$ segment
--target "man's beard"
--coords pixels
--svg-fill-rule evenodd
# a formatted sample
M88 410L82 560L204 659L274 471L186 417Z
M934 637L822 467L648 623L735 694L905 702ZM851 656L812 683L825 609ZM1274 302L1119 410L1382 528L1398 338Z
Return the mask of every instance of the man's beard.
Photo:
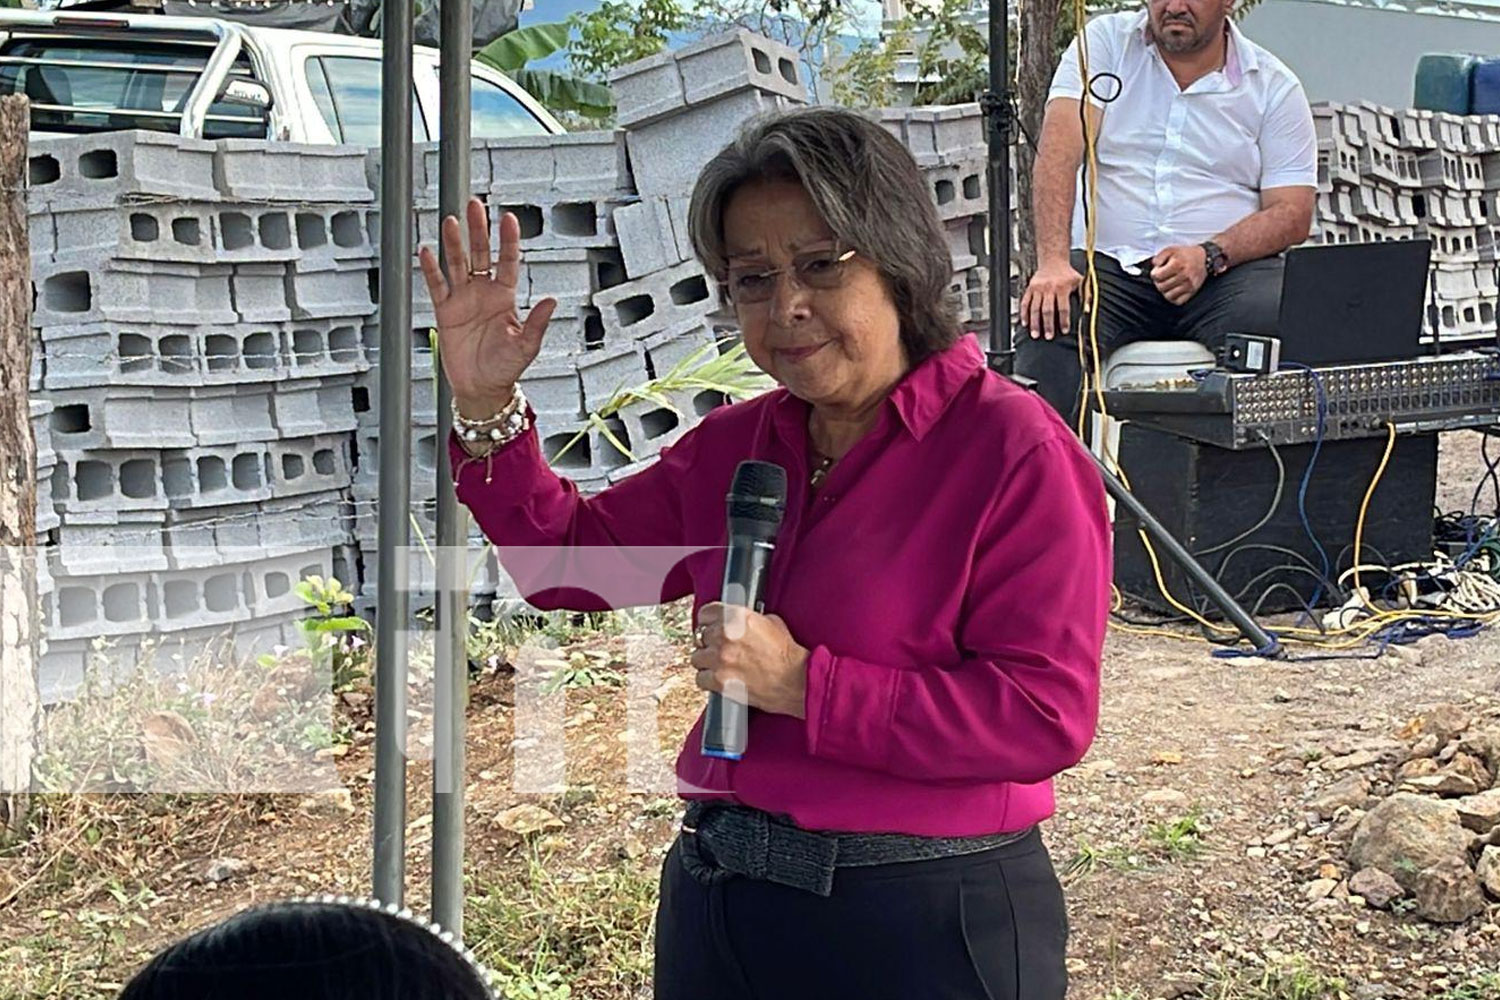
M1163 21L1160 27L1152 26L1152 34L1156 43L1163 51L1176 55L1191 54L1204 48L1212 38L1212 31L1199 31L1191 21L1177 19ZM1187 30L1185 34L1168 33L1167 28L1178 24Z

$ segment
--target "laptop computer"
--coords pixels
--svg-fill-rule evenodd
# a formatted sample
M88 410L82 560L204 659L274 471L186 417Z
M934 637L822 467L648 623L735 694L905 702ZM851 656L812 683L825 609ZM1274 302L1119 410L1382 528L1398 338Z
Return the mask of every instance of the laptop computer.
M1277 334L1281 341L1281 359L1314 367L1411 359L1420 356L1431 240L1422 239L1293 247L1286 254Z

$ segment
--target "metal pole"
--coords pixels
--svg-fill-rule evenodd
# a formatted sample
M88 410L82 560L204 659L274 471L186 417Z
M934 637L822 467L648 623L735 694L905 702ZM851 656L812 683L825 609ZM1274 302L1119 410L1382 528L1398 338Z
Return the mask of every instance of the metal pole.
M1108 468L1096 454L1094 459L1104 479L1105 486L1116 502L1124 505L1157 544L1161 545L1167 555L1205 591L1210 599L1239 629L1242 635L1254 643L1267 656L1277 656L1281 651L1280 644L1262 628L1141 503Z
M401 904L404 896L404 863L406 808L406 682L408 666L407 622L409 613L405 558L409 541L407 514L410 504L409 456L411 449L411 298L413 239L411 230L413 19L410 0L385 4L381 21L383 37L379 297L380 333L377 576L375 801L374 806L374 896L383 902Z
M437 402L438 468L435 682L432 893L434 922L461 939L463 931L463 886L466 719L468 684L466 647L468 604L463 555L467 540L467 516L456 500L447 443L451 427L451 388L439 367ZM444 0L440 13L440 218L452 214L463 220L470 191L469 144L471 127L469 66L472 49L471 0ZM467 266L464 261L444 261L447 272ZM492 219L492 254L498 251Z
M991 0L989 11L989 90L981 102L988 124L990 273L989 296L991 367L1007 375L1012 367L1013 351L1010 304L1011 220L1010 164L1013 110L1009 85L1009 41L1007 0Z

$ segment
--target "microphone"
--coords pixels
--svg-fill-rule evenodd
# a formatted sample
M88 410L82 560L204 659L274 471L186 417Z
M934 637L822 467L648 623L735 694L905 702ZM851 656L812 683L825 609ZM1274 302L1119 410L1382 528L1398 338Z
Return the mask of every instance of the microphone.
M777 464L747 459L738 464L727 499L728 523L728 549L720 601L762 612L766 574L786 505L786 471ZM702 755L733 760L739 760L745 751L748 734L748 704L712 691L709 696L702 733Z

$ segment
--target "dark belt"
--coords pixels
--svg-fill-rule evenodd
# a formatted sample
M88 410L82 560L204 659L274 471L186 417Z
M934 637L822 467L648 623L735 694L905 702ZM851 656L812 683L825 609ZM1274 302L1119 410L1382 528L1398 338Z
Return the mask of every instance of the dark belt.
M1036 828L970 837L928 837L887 833L825 833L801 829L786 818L752 808L695 799L688 804L682 823L679 850L684 867L699 882L710 885L736 875L773 882L825 896L831 896L835 869L919 861L977 853L1022 840Z

